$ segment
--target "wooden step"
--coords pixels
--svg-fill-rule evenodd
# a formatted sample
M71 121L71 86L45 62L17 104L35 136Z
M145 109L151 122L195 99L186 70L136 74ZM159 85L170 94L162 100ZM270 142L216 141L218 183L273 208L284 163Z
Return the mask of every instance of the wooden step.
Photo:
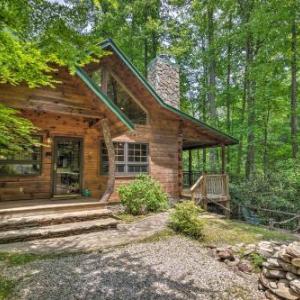
M118 222L116 219L110 218L104 218L100 219L80 222L71 223L54 225L39 227L29 228L14 230L0 232L0 244L2 244L40 239L52 238L57 237L62 237L81 234L83 233L99 231L104 229L113 228L117 226Z
M55 213L45 215L45 214L34 215L34 216L17 217L5 219L0 222L0 232L3 231L18 229L22 229L26 227L32 227L52 225L67 223L79 222L97 219L103 218L112 217L112 211L105 209L101 208L101 209L88 210L82 211L68 212L62 211Z
M77 202L65 203L55 203L55 202L48 204L38 204L34 205L0 209L0 222L6 219L13 218L29 216L41 215L45 215L64 211L65 212L72 212L77 211L101 209L105 208L106 204L93 201L94 202L90 202L83 202L75 203Z

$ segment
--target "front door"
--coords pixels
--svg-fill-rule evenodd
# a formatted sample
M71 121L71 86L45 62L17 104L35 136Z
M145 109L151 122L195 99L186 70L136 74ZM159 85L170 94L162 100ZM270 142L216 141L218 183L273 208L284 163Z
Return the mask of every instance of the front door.
M53 192L54 196L63 195L72 195L81 193L82 161L82 139L78 138L62 137L54 137L54 152L53 175Z

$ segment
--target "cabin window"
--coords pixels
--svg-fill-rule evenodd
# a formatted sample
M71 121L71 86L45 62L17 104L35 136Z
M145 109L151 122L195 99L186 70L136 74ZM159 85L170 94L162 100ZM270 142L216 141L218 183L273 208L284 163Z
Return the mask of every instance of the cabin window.
M128 175L144 173L148 173L149 168L148 157L149 152L148 148L148 144L142 143L134 143L114 142L115 153L116 167L116 174L119 175L124 175L124 176ZM101 145L101 162L102 160L101 168L102 174L108 174L109 166L107 148L103 142Z
M91 77L96 84L106 93L110 100L112 100L120 109L134 124L138 124L143 125L147 124L147 114L141 106L133 99L119 82L110 74L109 74L107 70L101 68L92 72Z
M8 156L0 155L0 176L32 176L41 174L42 156L42 146L33 146L29 149L27 149L20 153L13 155L6 155ZM38 141L42 143L42 137L37 137Z
M134 124L140 124L142 125L147 123L147 115L146 113L141 107L125 90L117 81L114 77L110 76L109 76L107 88L107 94L109 98L113 101Z

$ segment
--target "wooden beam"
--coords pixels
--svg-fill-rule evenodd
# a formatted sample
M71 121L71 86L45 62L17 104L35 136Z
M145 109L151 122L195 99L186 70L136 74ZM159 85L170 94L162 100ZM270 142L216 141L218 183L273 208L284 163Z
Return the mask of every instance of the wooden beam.
M102 128L104 140L108 152L109 166L109 171L107 185L106 190L102 196L100 200L100 202L104 203L108 202L108 201L114 190L115 180L115 152L113 143L110 130L109 124L107 119L102 119L100 122Z
M221 172L223 175L225 172L225 147L223 144L221 147L221 157L222 161Z
M189 174L189 185L192 186L192 150L188 150L189 156L189 162L188 166Z

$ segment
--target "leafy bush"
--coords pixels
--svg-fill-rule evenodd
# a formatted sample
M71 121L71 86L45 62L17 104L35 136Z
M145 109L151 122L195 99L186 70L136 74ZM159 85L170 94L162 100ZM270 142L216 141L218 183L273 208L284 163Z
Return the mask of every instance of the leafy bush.
M155 212L163 210L168 207L168 202L167 195L163 192L159 183L150 177L145 175L139 175L132 183L121 186L118 190L120 196L121 202L125 207L126 211L134 215L143 214L150 212Z
M193 201L185 201L180 203L175 206L175 211L171 213L169 222L169 226L176 231L188 236L192 237L196 239L203 239L203 222L199 218L199 214L202 210L195 205Z

